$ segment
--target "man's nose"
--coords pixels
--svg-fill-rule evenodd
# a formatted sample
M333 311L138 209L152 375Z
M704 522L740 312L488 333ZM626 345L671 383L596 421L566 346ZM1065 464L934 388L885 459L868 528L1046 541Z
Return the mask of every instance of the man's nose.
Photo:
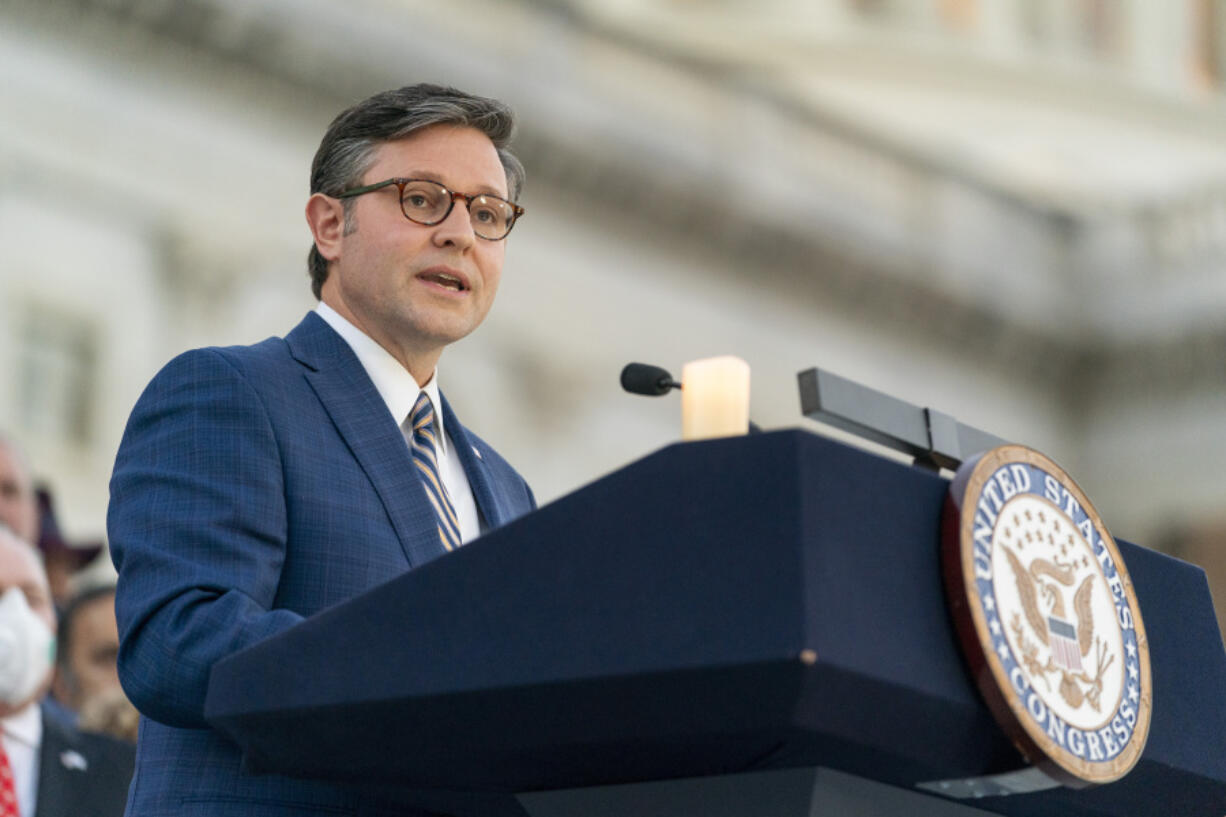
M456 193L451 211L445 219L437 225L435 231L436 243L443 244L450 244L463 248L470 246L475 242L476 236L472 226L470 213L468 208L469 202L469 197Z

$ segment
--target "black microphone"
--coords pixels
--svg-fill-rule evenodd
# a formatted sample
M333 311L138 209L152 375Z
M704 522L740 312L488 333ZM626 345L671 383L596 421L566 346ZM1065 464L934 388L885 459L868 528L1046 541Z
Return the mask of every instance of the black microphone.
M629 363L623 369L620 376L621 385L626 391L637 394L652 396L659 396L665 394L672 388L682 389L682 384L674 380L669 372L661 367L640 363Z

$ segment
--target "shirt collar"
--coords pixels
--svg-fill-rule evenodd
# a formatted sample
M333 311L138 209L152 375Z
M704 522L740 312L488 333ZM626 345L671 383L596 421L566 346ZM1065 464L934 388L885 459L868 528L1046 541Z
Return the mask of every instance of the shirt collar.
M41 744L42 730L42 718L40 706L32 703L20 711L1 720L4 735L36 749Z
M430 398L434 411L434 420L441 453L446 454L446 438L438 384L437 367L424 387L419 385L408 370L385 349L332 308L320 300L315 310L348 344L372 381L395 421L400 424L408 417L420 393L424 390Z

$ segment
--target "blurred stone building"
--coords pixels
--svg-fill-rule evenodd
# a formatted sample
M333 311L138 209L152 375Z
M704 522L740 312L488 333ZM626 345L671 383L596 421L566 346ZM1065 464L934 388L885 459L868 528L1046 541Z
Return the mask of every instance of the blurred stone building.
M28 445L41 475L54 485L69 536L102 535L109 470L127 414L144 384L171 356L191 346L250 342L287 331L312 304L304 264L309 238L302 215L310 158L327 121L344 106L375 90L428 79L507 99L523 119L517 146L529 169L525 218L512 237L499 302L486 326L443 356L441 382L459 413L519 466L546 501L677 438L677 401L628 397L616 385L622 363L644 359L675 369L694 357L736 353L753 365L753 417L762 427L816 426L799 415L795 373L814 364L1049 453L1079 479L1115 533L1205 565L1226 599L1226 149L1226 2L1222 0L575 0L349 0L9 0L0 10L0 241L0 424Z

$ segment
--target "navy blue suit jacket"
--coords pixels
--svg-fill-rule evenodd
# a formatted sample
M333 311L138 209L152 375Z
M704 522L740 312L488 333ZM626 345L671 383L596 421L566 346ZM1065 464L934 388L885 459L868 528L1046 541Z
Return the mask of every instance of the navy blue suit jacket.
M119 817L124 811L126 795L133 770L134 752L131 744L113 739L108 736L81 731L50 712L44 702L42 709L43 734L39 752L39 766L36 803L34 817Z
M245 347L199 349L174 358L151 382L133 410L120 447L111 484L108 533L119 580L116 607L121 639L119 671L124 688L143 715L128 812L141 815L252 815L380 813L368 795L351 787L242 772L239 749L207 726L202 714L209 673L217 660L288 628L310 615L371 588L439 555L436 523L400 429L348 344L313 312L288 335ZM533 509L535 501L526 483L493 449L462 426L443 399L444 419L486 525L493 528Z

